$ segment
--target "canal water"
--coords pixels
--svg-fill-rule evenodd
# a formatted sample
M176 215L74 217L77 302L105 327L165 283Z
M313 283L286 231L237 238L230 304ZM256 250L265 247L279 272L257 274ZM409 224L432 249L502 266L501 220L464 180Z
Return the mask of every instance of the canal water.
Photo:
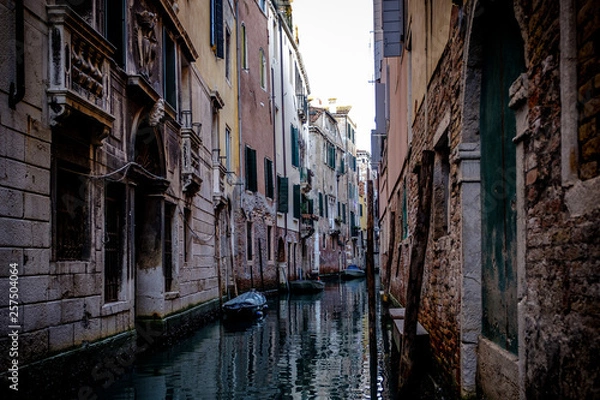
M390 347L382 336L381 323L377 321L378 352L376 360L378 368L371 368L369 349L368 301L366 280L359 280L327 282L324 292L314 295L279 295L268 299L269 310L262 320L246 325L226 325L221 321L216 321L200 329L193 335L163 351L139 356L131 372L110 387L103 397L110 400L225 399L325 399L330 400L371 399L373 394L380 399L390 399L389 358L385 349ZM379 295L377 296L378 320L380 313Z

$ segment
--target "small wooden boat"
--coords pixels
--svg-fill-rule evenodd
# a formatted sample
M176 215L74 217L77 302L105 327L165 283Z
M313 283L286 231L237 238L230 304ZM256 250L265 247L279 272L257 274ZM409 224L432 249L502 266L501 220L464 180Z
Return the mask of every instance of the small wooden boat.
M353 279L357 279L365 277L365 271L361 269L356 265L355 264L351 264L347 268L343 270L341 275L342 279L348 280Z
M290 291L294 293L314 293L318 292L323 291L325 287L325 283L320 280L307 279L303 280L289 281Z
M264 312L268 307L266 298L263 293L259 292L252 288L251 290L240 295L230 300L223 304L222 308L226 318L247 319L260 318L264 316Z

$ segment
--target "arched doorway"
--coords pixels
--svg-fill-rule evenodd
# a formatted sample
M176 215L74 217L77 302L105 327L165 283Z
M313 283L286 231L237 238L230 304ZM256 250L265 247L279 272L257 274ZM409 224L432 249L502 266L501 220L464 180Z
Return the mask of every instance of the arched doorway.
M135 182L134 227L135 303L136 318L162 316L164 303L164 293L171 290L173 276L172 271L173 260L172 253L172 245L170 241L170 222L174 208L165 205L164 194L170 183L164 178L166 171L160 133L156 126L151 126L146 117L139 125L134 135L134 151L132 155L134 163L131 169L132 181Z

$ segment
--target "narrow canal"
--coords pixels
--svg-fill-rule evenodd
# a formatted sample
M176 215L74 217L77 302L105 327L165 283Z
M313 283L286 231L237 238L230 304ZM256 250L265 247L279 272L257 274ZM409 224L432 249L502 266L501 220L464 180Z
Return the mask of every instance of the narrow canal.
M390 399L389 358L384 349L389 348L382 336L381 322L377 321L378 339L377 371L371 379L369 351L368 304L366 280L327 282L324 292L314 295L281 295L269 298L269 310L264 319L248 326L225 326L222 321L216 321L202 328L192 336L161 352L141 356L135 363L132 371L110 387L104 398L113 400L136 399L150 400L185 399L370 399L375 391L378 399ZM371 388L372 380L376 386ZM379 298L377 305L379 315Z

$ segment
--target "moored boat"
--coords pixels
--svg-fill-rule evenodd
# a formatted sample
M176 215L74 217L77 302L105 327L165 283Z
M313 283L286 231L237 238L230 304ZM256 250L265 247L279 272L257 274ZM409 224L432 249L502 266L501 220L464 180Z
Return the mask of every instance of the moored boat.
M356 265L352 264L342 271L341 275L342 279L356 279L365 277L365 271L361 269Z
M240 295L224 303L222 307L224 313L227 318L249 319L256 318L260 318L264 316L264 312L268 307L266 298L263 293L259 292L252 288L251 290Z
M308 279L303 280L289 281L290 291L294 293L314 293L318 292L323 291L325 287L325 283L320 280Z

